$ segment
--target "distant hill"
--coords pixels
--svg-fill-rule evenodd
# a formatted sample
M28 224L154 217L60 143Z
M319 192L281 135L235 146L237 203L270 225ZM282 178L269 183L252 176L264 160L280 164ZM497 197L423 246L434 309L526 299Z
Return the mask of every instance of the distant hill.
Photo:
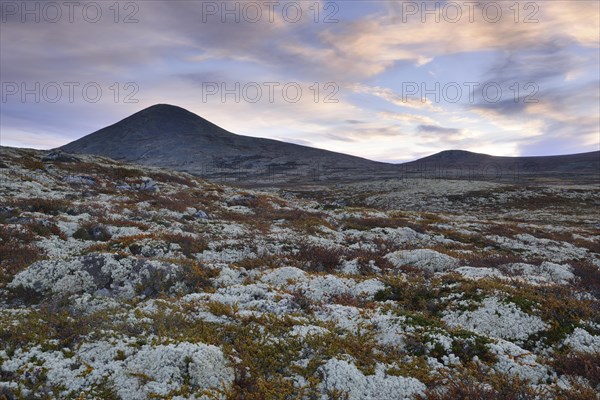
M422 176L431 178L438 177L456 179L492 180L525 182L533 180L550 182L573 181L600 182L600 151L568 155L515 157L503 157L471 152L460 150L447 150L412 162L401 164L406 177L417 177Z
M600 152L595 152L571 155L539 157L499 157L459 150L444 151L412 162L401 164L382 163L348 155L275 140L238 135L225 130L201 117L177 106L158 104L138 112L118 122L61 147L60 150L73 153L86 153L104 156L117 160L147 165L164 167L187 172L209 179L237 182L241 184L301 183L325 181L346 181L393 178L417 178L434 179L438 178L513 181L543 180L548 181L597 181L600 168Z

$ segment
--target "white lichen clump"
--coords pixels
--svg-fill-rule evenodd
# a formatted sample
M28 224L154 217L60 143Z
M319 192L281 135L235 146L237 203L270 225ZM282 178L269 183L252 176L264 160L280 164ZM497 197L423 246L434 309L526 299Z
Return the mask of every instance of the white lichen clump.
M548 328L541 318L526 313L520 310L515 304L502 302L499 298L492 297L484 299L480 307L473 311L452 311L445 313L443 319L449 326L456 327L463 327L478 333L494 337L508 340L523 341L533 334Z

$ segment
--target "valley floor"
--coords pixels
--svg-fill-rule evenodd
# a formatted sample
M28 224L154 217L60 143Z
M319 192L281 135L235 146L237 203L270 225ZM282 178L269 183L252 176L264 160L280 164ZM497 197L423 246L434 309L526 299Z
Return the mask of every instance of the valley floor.
M257 191L210 183L182 173L121 164L99 157L53 158L39 151L2 148L0 167L0 399L335 399L597 399L600 385L600 188L592 185L523 186L506 183L433 180L392 180Z

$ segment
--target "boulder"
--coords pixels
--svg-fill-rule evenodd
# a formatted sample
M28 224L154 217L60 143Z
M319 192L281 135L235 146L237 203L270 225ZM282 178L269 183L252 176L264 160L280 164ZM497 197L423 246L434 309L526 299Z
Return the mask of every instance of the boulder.
M142 177L141 180L142 182L138 184L134 184L130 186L136 190L145 191L155 192L159 191L159 187L158 187L156 182L151 178L147 177Z
M78 162L82 161L78 158L70 154L60 151L54 151L49 153L42 158L42 162L61 162L70 163Z
M99 296L130 298L136 295L155 296L160 293L167 292L181 281L182 271L179 265L133 257L117 257L111 254L102 253L81 256L69 261L59 260L43 260L39 261L17 274L9 285L9 289L21 289L32 290L42 295L65 295L87 293Z
M93 177L82 175L68 175L63 178L63 181L70 184L79 185L86 185L90 186L95 185L96 181Z
M256 195L250 194L237 194L239 195L234 195L229 198L225 201L228 206L252 206L258 198Z
M193 215L195 218L205 220L209 219L209 217L207 213L201 210L197 210Z
M407 266L411 266L427 270L431 272L440 272L452 269L458 266L459 262L457 259L442 253L429 249L417 249L415 250L402 250L386 255L385 258L389 260L395 267Z

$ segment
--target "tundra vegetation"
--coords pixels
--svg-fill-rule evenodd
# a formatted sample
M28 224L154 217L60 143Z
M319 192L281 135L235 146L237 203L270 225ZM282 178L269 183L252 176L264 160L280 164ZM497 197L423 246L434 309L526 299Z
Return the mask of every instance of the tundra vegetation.
M69 161L45 160L42 152L3 148L0 176L0 399L453 399L597 399L600 388L600 192L596 185L548 185L436 180L389 180L305 188L255 190L206 182L184 173L117 163L101 157L82 156Z

